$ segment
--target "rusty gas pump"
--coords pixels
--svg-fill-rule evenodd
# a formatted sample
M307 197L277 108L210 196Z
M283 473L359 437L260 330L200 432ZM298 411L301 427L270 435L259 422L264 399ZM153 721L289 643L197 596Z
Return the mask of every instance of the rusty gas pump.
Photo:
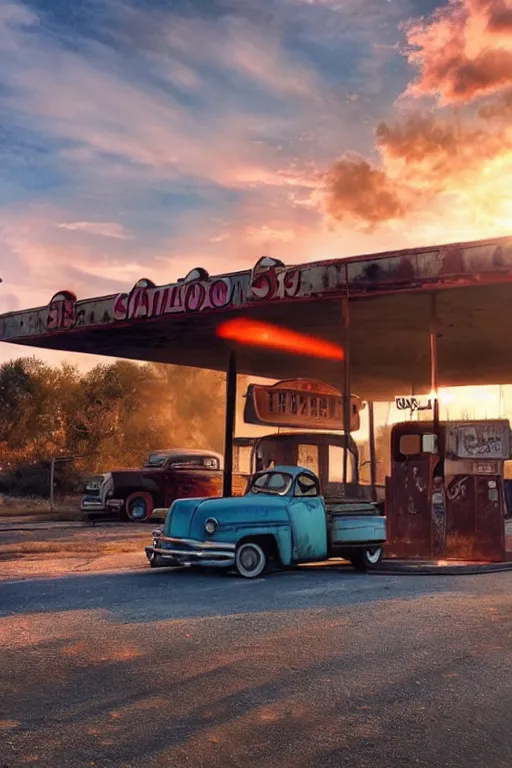
M404 558L469 560L474 561L502 561L507 559L506 510L504 487L504 462L510 458L510 425L508 420L440 422L435 431L433 422L410 422L394 425L391 436L391 475L386 480L386 512L388 520L388 543L386 550L388 556Z

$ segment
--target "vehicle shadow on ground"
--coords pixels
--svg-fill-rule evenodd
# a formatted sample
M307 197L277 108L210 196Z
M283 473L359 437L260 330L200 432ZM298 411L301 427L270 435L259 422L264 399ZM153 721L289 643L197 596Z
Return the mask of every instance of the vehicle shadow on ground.
M180 619L297 609L314 606L320 608L335 604L348 605L386 600L415 598L420 595L445 593L463 588L464 579L480 577L430 577L420 583L417 576L381 576L357 573L349 565L337 567L301 567L274 573L266 577L252 581L241 579L232 574L186 569L150 569L131 572L86 574L0 583L0 616L81 610L103 611L111 622L157 622Z

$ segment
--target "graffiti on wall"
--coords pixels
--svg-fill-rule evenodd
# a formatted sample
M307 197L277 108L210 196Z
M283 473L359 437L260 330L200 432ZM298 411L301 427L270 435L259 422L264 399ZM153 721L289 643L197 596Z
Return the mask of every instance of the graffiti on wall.
M72 293L68 291L62 291L54 295L50 303L46 313L42 312L34 313L42 322L45 331L63 331L87 325L91 325L97 322L108 322L111 316L109 312L98 312L99 301L94 303L94 310L89 304L89 310L86 314L86 302L77 302L76 296ZM24 328L26 334L29 330L27 326Z
M199 312L209 309L220 309L229 305L233 294L233 278L228 277L211 279L202 277L196 277L200 270L193 270L191 279L187 278L178 284L158 287L147 280L142 280L137 283L130 293L124 293L118 294L114 301L113 312L113 320L118 321L157 317L170 314Z
M432 410L432 401L430 398L426 399L417 398L417 397L410 396L408 397L395 397L395 405L398 410L408 410L412 412L427 410Z
M47 328L49 331L62 330L66 330L75 326L75 312L76 296L72 293L68 291L63 291L54 295L49 305L47 320Z
M452 480L448 485L446 493L447 499L450 501L457 501L458 499L465 498L467 494L467 484L469 480L469 476L466 475L453 478Z
M248 300L267 300L293 298L299 295L301 287L301 281L302 271L300 267L286 269L282 263L265 257L257 262L251 274L251 280L248 295Z
M489 421L477 423L461 425L456 428L457 436L456 445L459 458L478 458L483 457L487 458L504 459L508 458L510 453L510 443L508 422Z

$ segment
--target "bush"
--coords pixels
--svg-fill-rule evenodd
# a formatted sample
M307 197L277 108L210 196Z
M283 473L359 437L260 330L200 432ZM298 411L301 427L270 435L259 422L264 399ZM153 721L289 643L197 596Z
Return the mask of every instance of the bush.
M22 464L8 470L0 475L0 492L9 495L23 497L42 497L48 499L50 495L50 487L51 465L49 461L27 464ZM82 473L71 464L57 463L55 473L55 497L81 495L83 488L84 482Z

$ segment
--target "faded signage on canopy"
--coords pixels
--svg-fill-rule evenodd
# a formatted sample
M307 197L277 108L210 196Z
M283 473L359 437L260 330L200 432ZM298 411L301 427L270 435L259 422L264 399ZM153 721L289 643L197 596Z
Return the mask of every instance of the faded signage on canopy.
M139 280L130 293L120 293L115 297L113 309L113 320L118 321L157 317L173 314L202 312L208 310L220 310L251 302L294 298L298 295L301 285L301 272L299 268L287 268L279 261L265 257L258 261L251 273L241 273L211 278L206 270L198 267L191 270L186 277L171 285L157 286L148 279Z
M343 408L343 397L337 389L318 381L302 379L281 381L273 385L249 385L247 392L244 413L245 422L251 424L304 429L339 430L344 429ZM360 426L360 411L363 405L359 397L352 396L350 407L351 416L350 431L357 431Z
M113 320L118 321L157 317L170 314L195 312L210 309L220 309L229 305L233 292L232 278L228 277L222 277L210 279L204 270L197 268L189 273L185 279L174 285L162 286L156 286L150 281L146 279L141 280L137 283L129 294L123 293L118 295L114 301L113 314Z
M448 434L448 451L458 457L464 459L484 459L505 460L510 458L510 431L509 422L505 420L495 420L493 421L477 421L451 425Z
M54 295L49 304L47 320L47 330L51 331L62 330L67 330L75 326L75 306L77 299L75 294L69 291L63 291Z

